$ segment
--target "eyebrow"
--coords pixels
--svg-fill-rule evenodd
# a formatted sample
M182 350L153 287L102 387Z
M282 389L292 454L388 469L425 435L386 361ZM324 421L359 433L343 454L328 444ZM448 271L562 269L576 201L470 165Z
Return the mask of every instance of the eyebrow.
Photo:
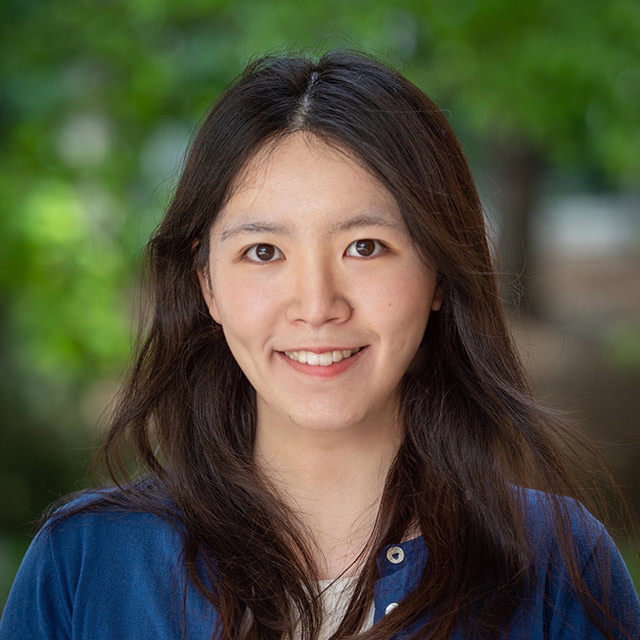
M359 228L375 226L385 228L396 231L400 231L404 230L404 226L400 221L392 220L386 217L369 214L361 214L333 224L329 228L329 232L333 235ZM294 235L292 229L284 225L261 221L249 221L234 225L226 229L221 233L220 238L221 242L241 233L277 233L288 236Z

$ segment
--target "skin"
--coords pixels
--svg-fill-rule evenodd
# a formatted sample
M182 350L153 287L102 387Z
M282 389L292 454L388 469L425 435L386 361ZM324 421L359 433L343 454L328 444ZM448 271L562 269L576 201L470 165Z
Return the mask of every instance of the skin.
M437 288L435 271L424 269L403 222L399 208L391 193L346 152L341 152L304 132L290 134L274 148L263 148L248 163L237 180L232 195L210 231L211 255L208 273L200 273L201 288L212 318L221 325L230 349L257 393L257 424L255 458L263 472L307 524L318 548L318 559L323 577L335 577L352 564L371 533L385 478L402 436L397 415L400 381L414 357L425 330L430 312L440 309L441 297ZM324 351L326 347L345 349L366 347L350 361L343 361L335 374L307 366L297 367L281 352L306 348ZM336 228L351 218L361 218L356 228ZM280 227L271 230L256 226L257 222Z

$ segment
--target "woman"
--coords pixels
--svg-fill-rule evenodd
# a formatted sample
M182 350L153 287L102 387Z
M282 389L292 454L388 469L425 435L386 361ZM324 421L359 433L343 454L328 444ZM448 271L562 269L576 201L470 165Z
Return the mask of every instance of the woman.
M463 153L445 118L428 98L399 74L362 55L333 51L316 63L301 57L267 57L252 64L218 102L197 135L167 214L148 246L154 313L115 411L104 449L115 487L83 495L55 511L28 551L7 604L0 638L306 638L349 637L361 632L365 638L639 638L640 605L623 562L603 526L569 496L580 497L580 479L562 453L564 426L532 399L506 328L486 240L481 207Z

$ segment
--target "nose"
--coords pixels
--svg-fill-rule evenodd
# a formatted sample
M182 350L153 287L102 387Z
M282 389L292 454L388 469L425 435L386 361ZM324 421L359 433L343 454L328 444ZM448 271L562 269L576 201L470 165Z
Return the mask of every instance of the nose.
M304 323L314 327L319 327L328 322L340 323L348 320L352 313L352 307L349 303L345 289L344 282L340 276L337 268L333 267L329 261L318 256L302 262L291 270L291 276L294 280L291 284L292 295L287 311L287 317L290 322Z

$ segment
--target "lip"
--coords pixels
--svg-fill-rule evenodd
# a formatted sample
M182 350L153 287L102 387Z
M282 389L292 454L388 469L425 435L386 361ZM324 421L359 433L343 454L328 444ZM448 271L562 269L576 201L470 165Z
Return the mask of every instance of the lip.
M332 378L342 374L354 367L368 350L367 346L363 346L358 353L340 361L327 366L315 366L301 363L291 359L282 352L278 351L277 354L284 362L298 372L311 376L319 378ZM323 353L327 351L338 350L344 350L340 348L325 348L323 347L321 351L317 348L311 349L293 349L290 351L312 351L315 353Z

